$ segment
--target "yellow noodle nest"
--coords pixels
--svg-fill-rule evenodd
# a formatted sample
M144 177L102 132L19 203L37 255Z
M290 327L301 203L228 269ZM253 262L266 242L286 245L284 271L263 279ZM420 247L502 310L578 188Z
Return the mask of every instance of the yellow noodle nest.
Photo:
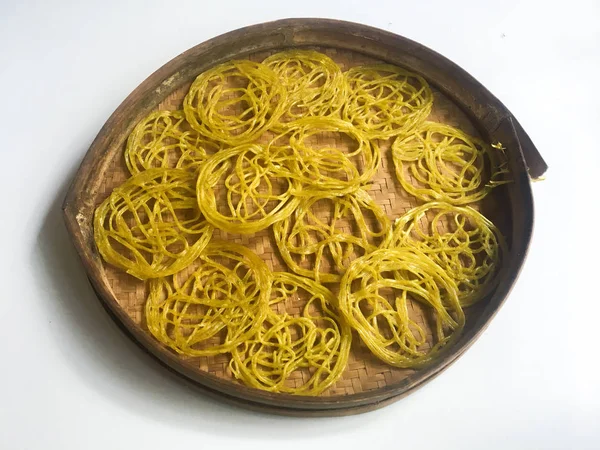
M287 92L287 98L285 112L279 121L286 124L295 120L315 116L325 117L338 116L346 95L346 82L338 65L324 54L309 50L291 50L274 54L262 62L276 73Z
M274 138L267 147L270 154L277 158L277 164L272 164L274 173L283 176L290 177L302 183L303 189L296 195L307 196L318 195L324 191L340 195L357 190L371 179L380 166L381 156L377 144L368 140L362 131L339 119L316 117L295 121L289 131ZM355 148L345 151L346 144L340 142L344 137L350 140ZM330 138L332 134L337 136L339 143L332 139L327 139L324 144L319 137L324 135Z
M456 206L440 202L431 202L411 210L397 220L394 226L394 230L383 245L384 248L392 248L411 247L423 252L445 271L457 284L459 299L462 307L469 306L482 299L495 285L495 275L500 267L503 256L507 251L504 239L494 224L473 208ZM428 217L426 230L419 225L423 217Z
M275 222L289 216L297 207L299 199L293 195L300 187L297 182L284 175L278 177L271 169L275 160L270 157L260 145L244 145L219 152L207 160L200 170L197 185L197 198L200 209L210 223L219 228L234 233L253 233L266 228ZM219 190L223 194L218 198ZM226 206L220 210L219 205Z
M271 285L271 274L264 262L250 250L240 245L224 242L213 242L207 246L196 262L197 267L189 274L183 272L172 277L152 280L150 284L150 293L146 303L145 316L148 329L158 340L178 353L190 356L208 356L227 352L253 336L267 314Z
M278 314L271 310L260 328L253 338L243 343L232 351L231 370L234 376L250 386L269 391L308 395L318 395L338 380L347 365L351 343L351 331L347 324L341 320L335 312L335 298L331 292L316 282L292 274L279 272L273 274L273 305L295 300L303 290L309 297L299 317L293 317L286 313Z
M278 249L288 267L295 273L324 283L339 282L349 263L357 257L375 250L390 228L390 223L385 213L364 190L360 190L355 193L342 196L320 195L303 200L291 216L274 224L273 230ZM329 268L330 261L334 262Z
M463 308L483 299L497 286L497 276L508 249L498 229L474 208L465 205L480 201L494 187L509 181L505 150L500 144L491 146L450 126L426 121L432 109L433 95L426 81L414 73L386 64L359 66L344 72L327 56L311 50L290 50L274 54L262 62L233 61L208 69L194 80L183 102L183 111L156 111L137 124L126 144L125 163L132 176L95 209L94 238L104 261L148 282L144 320L151 335L179 355L194 357L230 354L230 374L248 386L272 392L318 396L339 380L348 364L352 329L378 359L397 368L418 368L430 363L458 339L466 323ZM380 152L390 144L397 178L406 192L426 203L409 211L391 224L386 212L367 194L371 180L388 159ZM211 241L214 228L227 233L249 235L271 227L279 253L291 273L272 272L261 258L243 245ZM391 208L397 192L381 192ZM264 248L264 257L277 265L269 249ZM336 283L327 289L320 283Z
M505 159L501 150L494 150L482 141L448 125L431 122L425 122L412 134L400 137L393 142L392 151L397 177L404 189L419 199L427 201L437 200L461 205L475 202L485 197L493 187L508 182L502 179L507 172Z
M385 139L409 132L427 118L431 111L433 100L433 95L427 82L421 77L413 73L392 65L384 64L377 64L352 68L345 73L349 94L342 110L342 117L364 131L371 138Z
M157 168L175 168L195 170L207 157L207 150L212 154L220 149L218 145L203 138L189 126L182 111L157 111L150 114L137 125L129 137L125 151L125 161L130 173L134 175L146 169Z
M275 73L264 64L241 60L225 63L208 70L196 78L184 100L184 109L187 120L194 129L205 137L231 145L238 145L252 142L276 122L283 113L286 103L286 92Z
M347 270L340 284L339 307L344 317L366 345L379 359L395 367L410 368L419 367L431 361L445 346L458 337L464 326L465 317L458 300L456 283L436 264L422 252L412 248L399 248L395 249L380 249L354 261ZM428 343L426 331L419 323L409 317L408 300L418 302L434 314L435 343ZM394 300L390 299L386 291L393 290Z
M186 267L200 254L211 238L213 229L204 219L199 211L195 197L195 179L189 172L178 169L148 169L129 179L122 185L115 189L107 199L96 208L94 219L94 238L99 252L106 261L141 279L153 278L172 274Z

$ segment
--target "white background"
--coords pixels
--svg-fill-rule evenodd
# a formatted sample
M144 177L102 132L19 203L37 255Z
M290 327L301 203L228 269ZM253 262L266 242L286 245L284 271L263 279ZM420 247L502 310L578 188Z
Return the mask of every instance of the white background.
M598 337L600 322L598 207L600 101L600 1L542 1L342 1L311 0L258 2L254 1L0 1L0 449L89 449L244 448L373 448L428 449L600 449L600 371ZM326 17L357 21L401 34L429 46L462 66L498 96L522 123L550 165L546 181L535 184L536 226L529 258L511 297L481 339L447 372L410 397L376 412L347 418L299 419L263 415L231 407L188 389L127 340L104 313L87 282L62 223L60 205L70 180L96 133L115 108L150 73L181 52L198 43L241 26L286 17Z

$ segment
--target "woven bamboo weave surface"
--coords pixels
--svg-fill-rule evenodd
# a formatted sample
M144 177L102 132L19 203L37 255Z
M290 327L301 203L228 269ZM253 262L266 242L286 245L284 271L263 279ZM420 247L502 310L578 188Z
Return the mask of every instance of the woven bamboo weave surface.
M378 361L361 342L354 333L349 362L340 380L321 395L332 396L365 392L398 383L410 376L415 371L406 369L396 369ZM371 196L381 207L392 222L408 210L421 203L402 189L396 179L390 148L391 141L380 141L382 157L381 167L373 178L368 191ZM104 268L106 277L121 307L135 322L145 329L143 313L147 292L144 283L120 270L105 264ZM252 235L231 234L216 230L212 239L220 239L245 245L261 257L272 271L289 271L279 253L270 227ZM434 92L434 106L428 120L444 123L457 127L468 133L478 136L474 126L463 112L447 98L432 87ZM101 193L97 198L98 204L104 200L113 189L129 177L122 151L111 162L103 181ZM187 358L187 362L193 364L197 369L237 383L228 369L229 354L210 357ZM498 225L505 236L510 240L506 233L510 219L501 214L503 200L501 192L490 194L483 205L473 205L480 209ZM315 48L330 56L344 71L354 66L379 62L368 57L355 53L333 49ZM186 85L164 99L157 108L161 110L174 110L182 108L182 101L190 85ZM413 319L428 331L428 339L433 340L427 316L418 305L411 303L410 313ZM350 144L343 136L332 135L321 136L317 144L332 146L342 150ZM291 314L300 314L304 300L300 297L277 308ZM485 304L485 300L466 310L467 325L481 313ZM330 213L330 205L323 201L316 207L317 215L324 218ZM300 372L294 374L290 383L302 384L306 373ZM249 59L260 62L271 53L253 54ZM335 283L326 286L336 293ZM343 223L341 228L352 229L352 223L348 223L346 228ZM324 267L328 268L329 260L323 260Z

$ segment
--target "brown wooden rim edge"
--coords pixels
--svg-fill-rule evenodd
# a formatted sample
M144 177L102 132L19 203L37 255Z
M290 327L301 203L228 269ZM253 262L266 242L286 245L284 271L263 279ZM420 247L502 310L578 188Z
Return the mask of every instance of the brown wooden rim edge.
M489 323L508 294L519 273L528 248L533 222L533 207L524 152L534 150L533 143L521 146L513 118L505 107L473 78L453 63L433 51L405 38L380 30L362 25L325 19L288 19L239 29L210 40L183 53L159 69L130 94L107 121L87 153L65 199L63 206L66 225L92 283L105 307L109 308L115 319L142 346L161 361L188 379L209 389L250 402L277 407L286 404L292 409L302 411L348 409L377 404L405 395L431 379L459 357L476 339ZM505 142L514 141L522 154L515 183L520 193L524 214L520 219L521 238L513 244L513 257L505 279L490 301L491 310L483 313L479 323L470 332L465 334L453 352L448 354L434 365L393 386L363 393L336 397L303 397L281 394L274 394L236 385L208 374L198 373L174 355L163 348L146 333L134 324L118 305L96 271L93 263L97 258L83 233L80 211L91 208L86 202L86 187L111 140L113 126L123 120L123 116L140 101L148 101L148 94L170 88L186 58L196 57L211 48L225 45L225 49L238 45L242 37L279 33L282 37L272 47L282 47L298 45L319 45L345 47L322 42L298 42L297 36L305 30L333 32L374 43L375 47L396 48L400 54L408 52L437 65L439 71L449 71L461 81L462 91L456 94L450 85L433 83L460 105L464 105L465 91L476 92L479 99L483 100L481 110L468 111L491 136L507 128ZM347 48L385 60L390 60L379 52L373 55L367 45L363 48ZM247 53L264 50L248 47ZM224 51L221 60L229 59ZM430 80L431 74L420 71Z

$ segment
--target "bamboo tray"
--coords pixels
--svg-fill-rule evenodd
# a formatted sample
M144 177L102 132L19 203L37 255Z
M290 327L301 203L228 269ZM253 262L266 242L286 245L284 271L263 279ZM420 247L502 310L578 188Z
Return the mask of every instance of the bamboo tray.
M502 304L516 280L525 258L533 227L533 208L530 178L540 177L546 169L545 163L517 121L500 101L463 70L440 55L412 41L384 31L353 23L318 19L289 19L249 27L231 32L196 46L172 60L149 77L122 103L105 124L86 155L62 206L67 227L98 297L111 316L134 341L181 377L209 394L246 407L288 415L343 415L372 410L397 400L418 388L444 370L474 342ZM356 65L380 61L404 67L425 77L434 91L434 108L429 119L457 126L490 142L500 141L506 147L514 182L496 189L479 207L499 226L510 246L509 254L500 272L498 287L485 299L467 310L467 325L459 341L432 365L420 370L396 369L379 362L362 345L355 335L349 364L341 379L319 397L308 397L271 393L246 387L234 380L228 370L228 356L184 358L168 350L153 338L145 328L142 315L146 293L144 283L104 263L99 256L94 242L92 221L94 209L114 188L129 176L123 158L124 142L138 121L154 109L179 109L190 84L198 74L215 65L233 59L247 58L258 61L277 51L292 47L314 48L327 54L345 70ZM369 192L392 220L419 203L395 183L388 143L382 145L382 167L375 176ZM216 237L245 245L257 253L274 270L286 270L268 229L253 235L236 235L216 232ZM412 311L420 323L427 324L416 308Z

